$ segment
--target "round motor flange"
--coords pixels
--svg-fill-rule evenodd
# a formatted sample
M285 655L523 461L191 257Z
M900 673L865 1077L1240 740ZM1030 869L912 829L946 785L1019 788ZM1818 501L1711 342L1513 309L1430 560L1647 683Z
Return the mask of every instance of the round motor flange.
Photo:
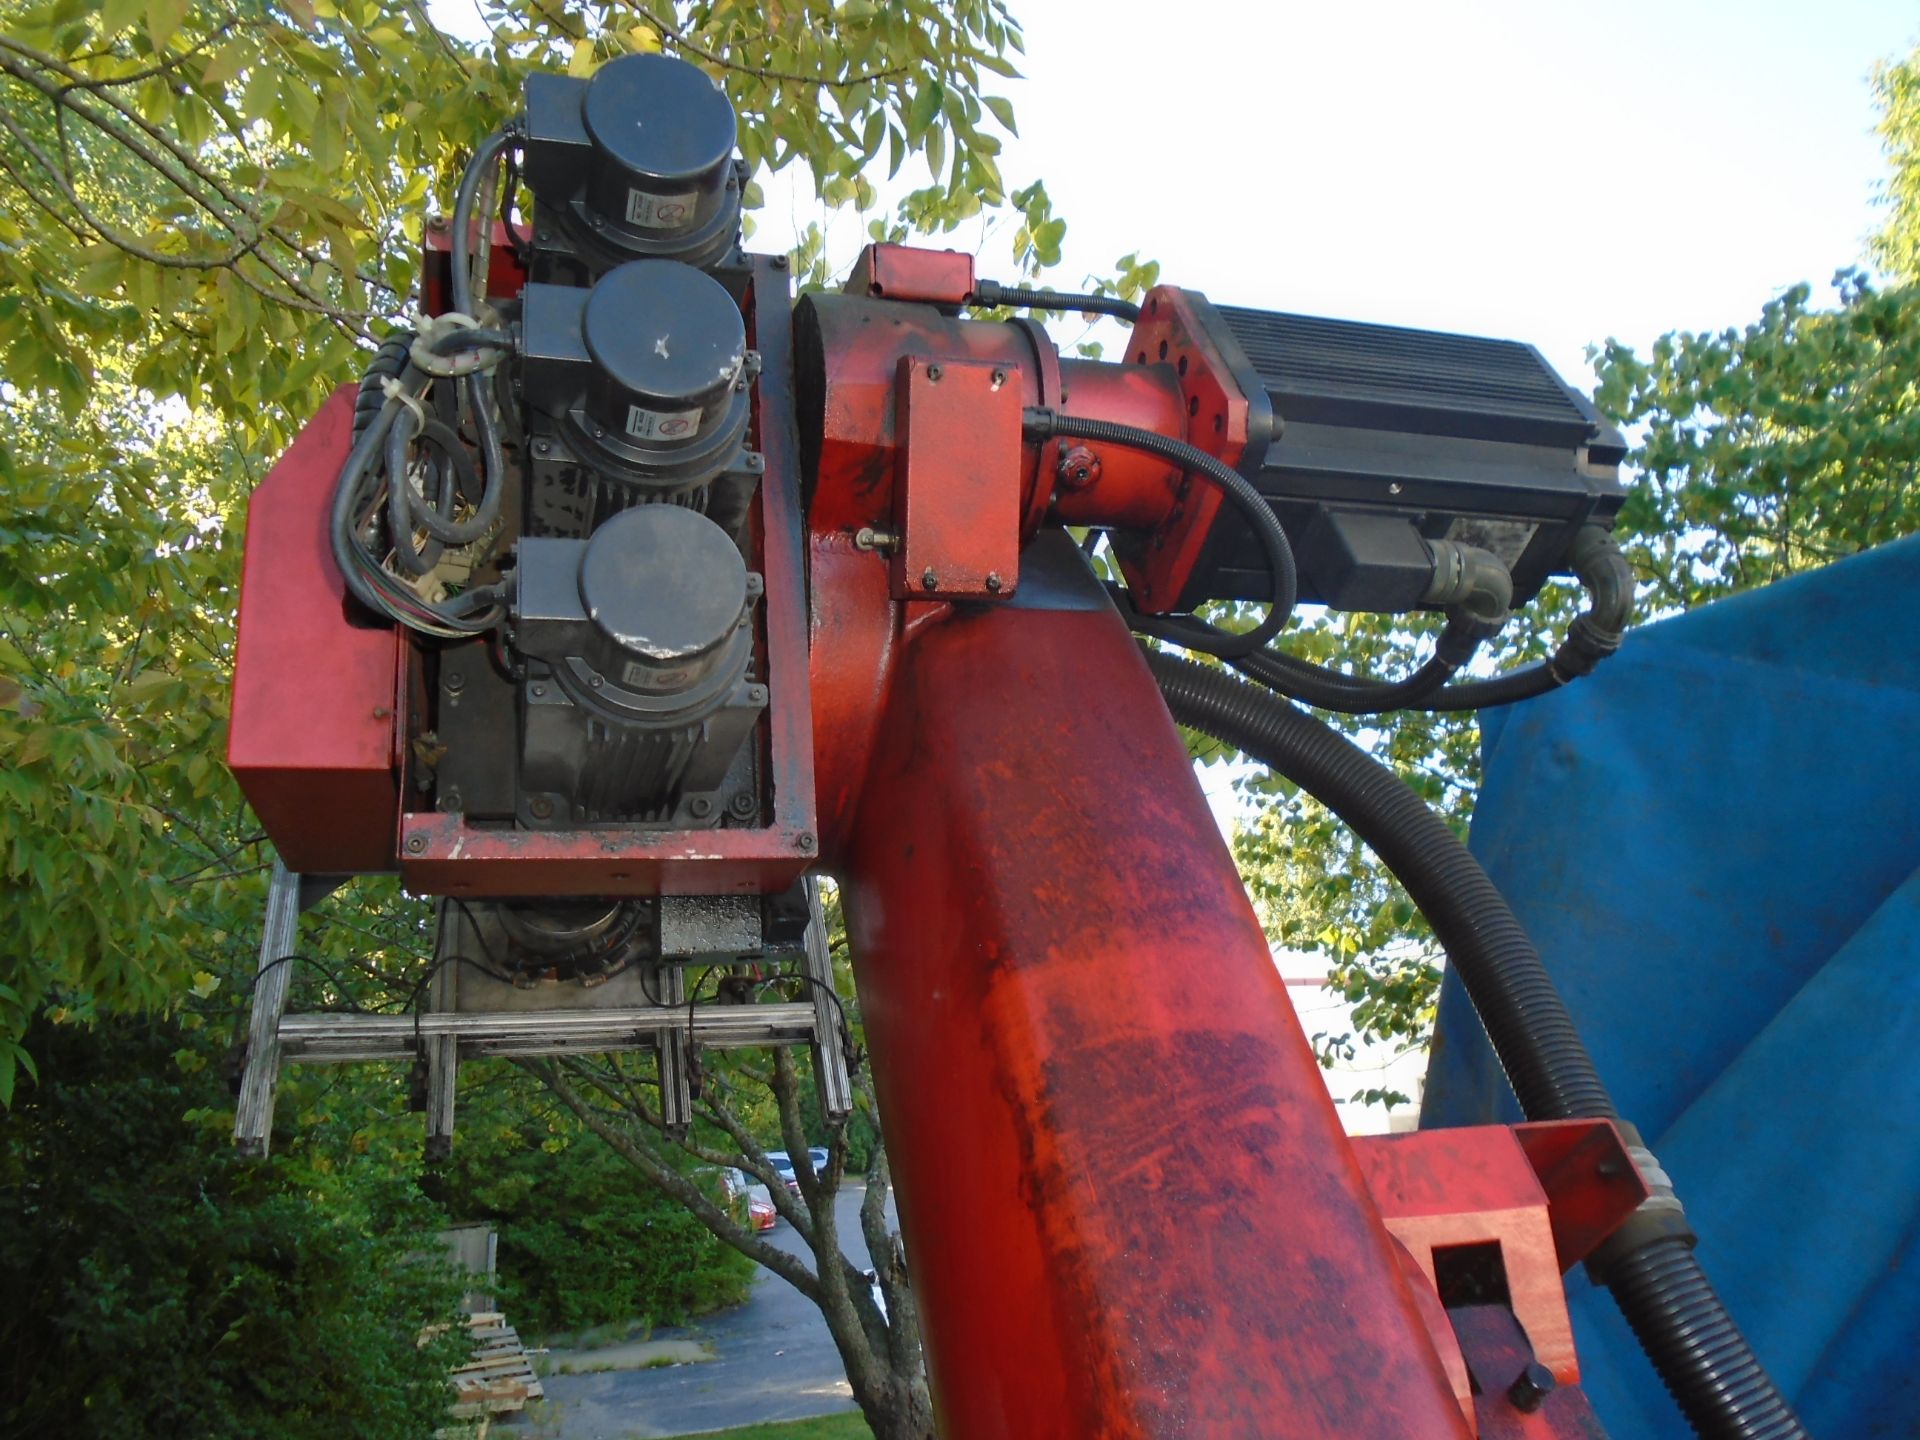
M713 264L731 248L739 223L741 192L733 154L737 136L736 114L717 82L691 63L659 53L622 56L602 66L587 85L581 115L594 154L583 204L594 247L634 256L670 257L698 265Z
M505 960L510 974L517 980L575 980L591 985L607 978L628 966L651 937L651 912L645 901L555 898L546 900L502 903L491 910L508 942Z
M706 482L735 462L743 445L749 415L748 355L743 317L733 299L715 279L678 261L642 260L621 265L600 279L584 301L581 336L592 367L582 410L570 414L570 438L594 468L651 488L683 489Z
M735 545L717 525L693 510L671 506L642 506L620 513L602 525L588 542L579 570L579 592L595 641L582 658L617 689L663 700L690 700L716 679L729 686L746 660L742 648L732 644L757 585Z

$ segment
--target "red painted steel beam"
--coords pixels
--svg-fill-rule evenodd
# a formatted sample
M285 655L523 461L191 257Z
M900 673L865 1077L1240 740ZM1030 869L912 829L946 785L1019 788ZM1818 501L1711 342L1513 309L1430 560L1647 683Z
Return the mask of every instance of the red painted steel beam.
M943 1437L1463 1437L1469 1433L1394 1246L1375 1207L1181 742L1128 632L1096 592L1047 602L1033 547L1019 600L930 616L901 643L843 873L860 994Z

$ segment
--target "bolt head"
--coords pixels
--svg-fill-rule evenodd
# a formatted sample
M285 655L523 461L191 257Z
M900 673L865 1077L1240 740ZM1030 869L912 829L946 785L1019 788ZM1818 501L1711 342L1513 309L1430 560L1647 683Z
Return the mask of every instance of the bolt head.
M1557 1387L1557 1381L1551 1370L1537 1361L1530 1361L1508 1388L1507 1394L1514 1407L1524 1413L1533 1413L1539 1409L1547 1396Z
M936 364L931 364L926 367L926 378L932 383L938 383L943 375L943 368Z
M537 818L544 819L552 817L554 807L550 798L538 796L531 799L528 806L529 812Z
M937 573L929 566L923 572L921 579L922 589L928 592L936 591L939 583Z
M408 838L405 844L405 848L409 854L418 854L424 852L427 847L427 841L425 836L416 834Z
M985 579L985 587L990 594L999 594L1003 584L1001 577L996 573L990 572Z
M802 832L797 838L797 847L804 852L811 852L816 848L817 842L815 835L811 832Z
M550 453L552 448L551 442L546 439L540 439L535 442L534 449L536 454L545 455Z
M692 799L689 806L690 813L696 818L703 819L709 817L713 810L713 802L708 796L697 796Z

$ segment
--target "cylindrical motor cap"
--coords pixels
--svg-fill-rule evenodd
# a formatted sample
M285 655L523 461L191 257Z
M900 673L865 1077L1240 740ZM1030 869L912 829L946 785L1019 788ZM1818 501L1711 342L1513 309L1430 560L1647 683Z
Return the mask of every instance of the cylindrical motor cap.
M594 369L588 395L588 411L617 437L654 445L692 440L705 425L725 415L746 351L744 321L736 304L719 281L681 262L666 260L636 260L617 267L599 280L586 299L583 326L585 344Z
M606 644L598 656L585 657L618 685L650 691L682 690L706 676L738 624L748 599L748 573L741 555L723 529L696 511L672 504L648 504L624 510L599 527L588 542L578 575L580 596L589 619Z
M735 111L715 81L693 64L664 54L640 54L618 57L599 68L588 85L581 115L597 156L588 202L610 222L645 234L668 236L704 224L723 203L737 132Z

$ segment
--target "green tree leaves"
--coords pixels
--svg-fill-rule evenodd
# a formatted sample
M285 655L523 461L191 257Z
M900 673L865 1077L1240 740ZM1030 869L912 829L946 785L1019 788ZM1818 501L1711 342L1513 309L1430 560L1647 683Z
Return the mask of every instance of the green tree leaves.
M446 195L468 148L515 110L529 69L590 68L628 50L669 50L707 69L733 98L750 162L805 166L834 202L875 203L864 167L885 143L933 159L936 179L896 228L941 229L1004 198L994 157L1012 109L982 88L1012 74L1019 32L999 0L932 0L835 6L519 0L487 5L492 37L473 45L435 29L414 0L9 0L0 34L0 396L13 422L0 440L0 899L14 923L14 958L0 1002L0 1099L23 1064L17 1042L32 1014L167 1008L191 987L211 938L254 932L259 837L221 763L241 525L250 488L335 384L358 375L367 343L410 299L429 197Z

